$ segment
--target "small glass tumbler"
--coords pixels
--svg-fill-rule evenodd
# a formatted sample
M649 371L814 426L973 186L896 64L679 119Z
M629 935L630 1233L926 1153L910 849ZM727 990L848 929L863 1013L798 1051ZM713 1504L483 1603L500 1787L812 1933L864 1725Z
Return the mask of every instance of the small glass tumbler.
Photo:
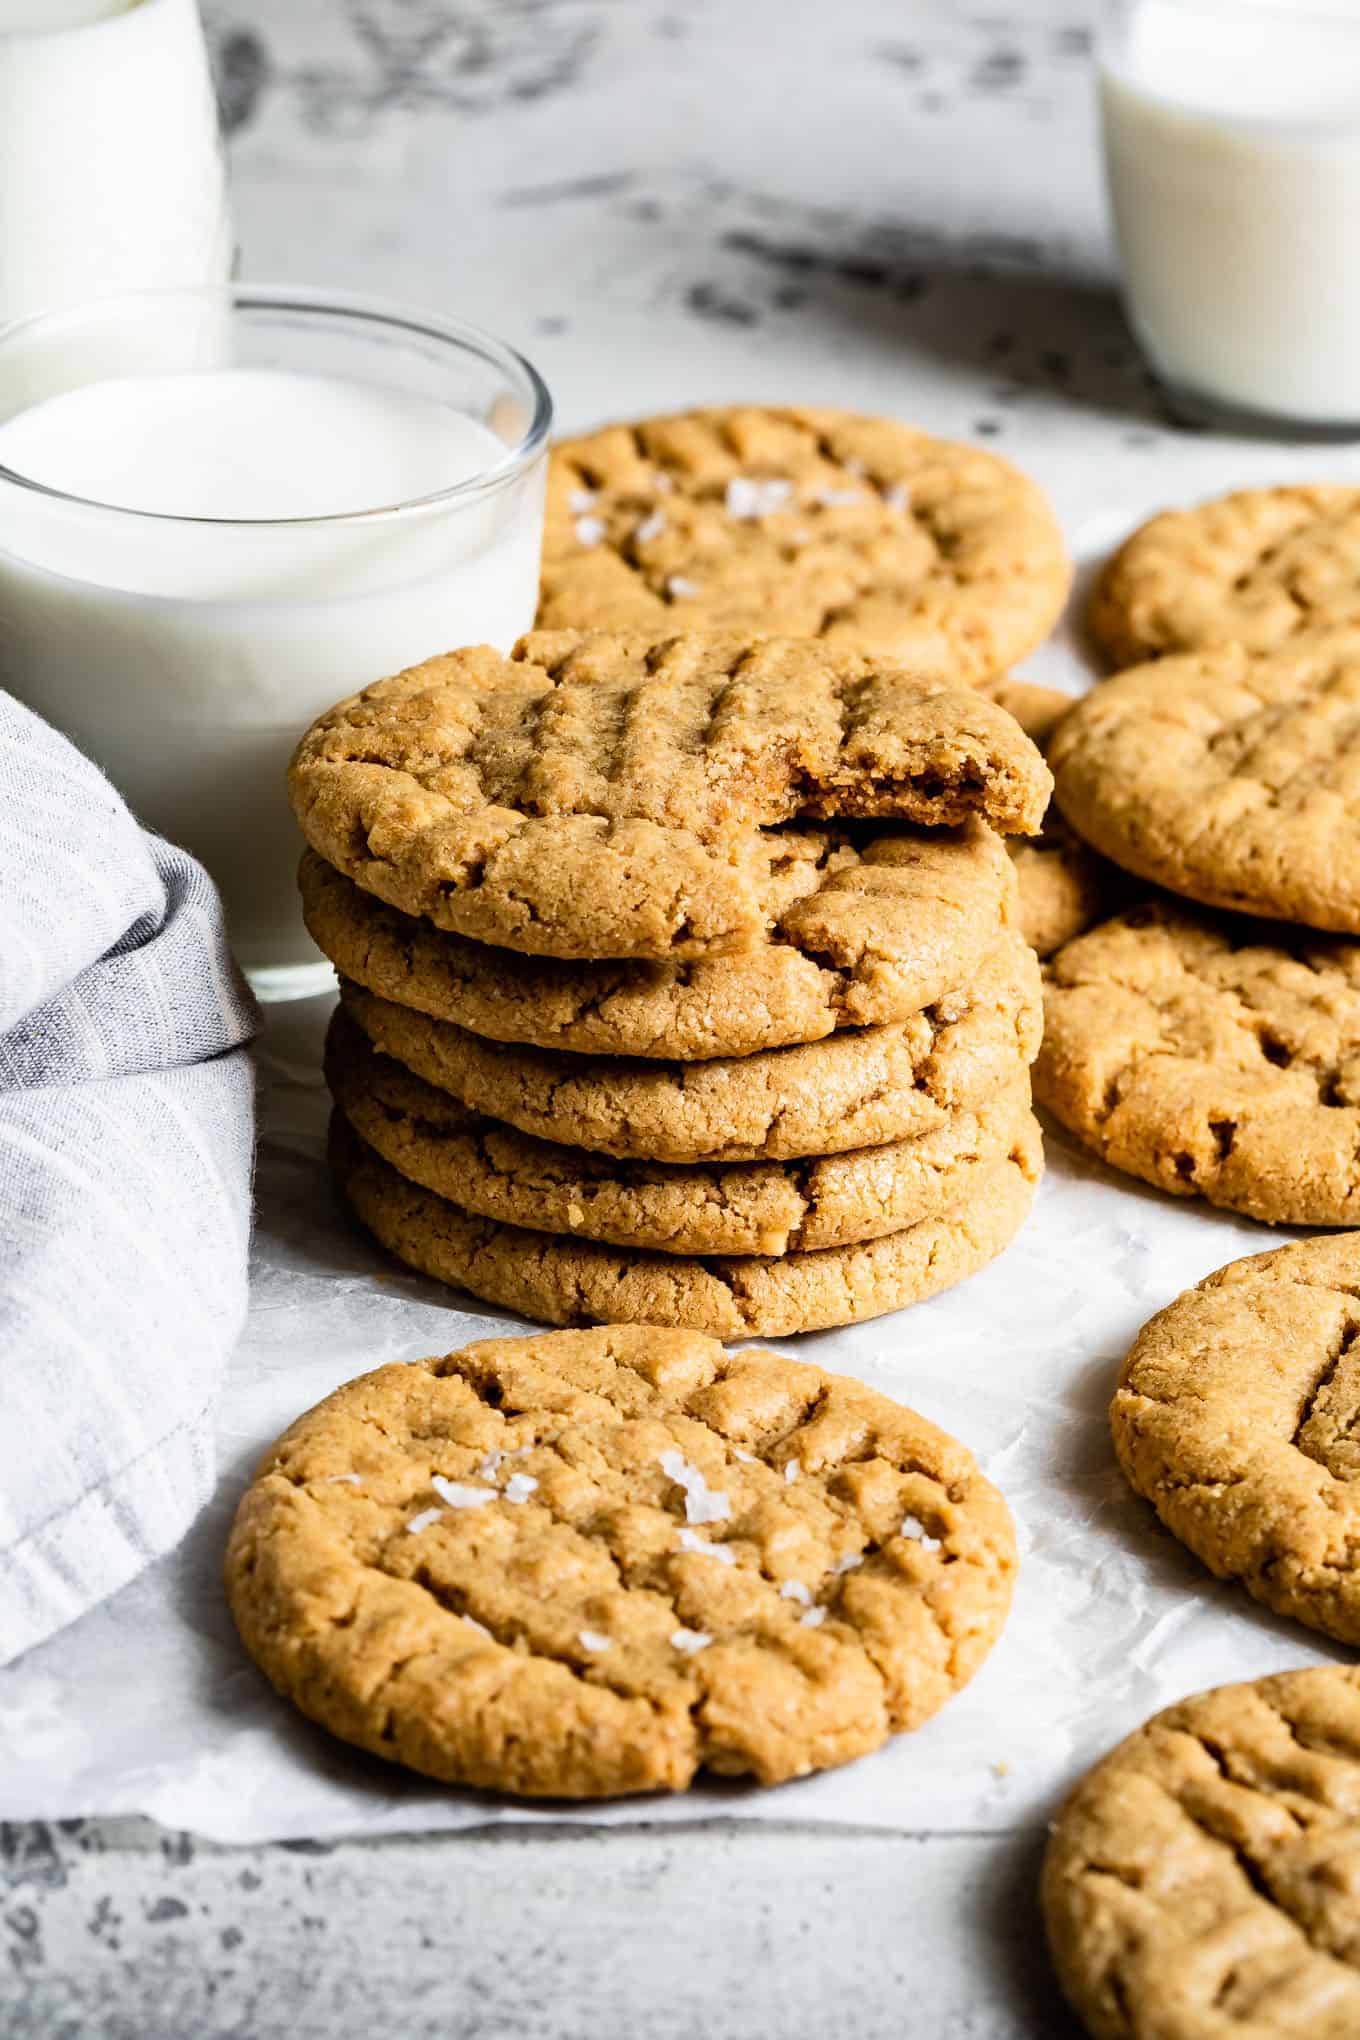
M1120 0L1109 8L1099 61L1106 168L1128 314L1138 340L1176 410L1192 422L1289 438L1360 437L1360 13L1350 0Z
M136 294L0 331L0 682L96 758L145 822L199 856L222 891L234 948L259 997L288 999L320 989L326 971L303 926L295 882L300 843L284 789L289 756L310 719L350 692L443 650L482 641L506 650L534 619L551 402L537 371L508 346L472 328L356 298L246 286L218 291ZM210 433L243 369L293 377L332 408L351 469L373 433L375 474L388 474L382 432L415 441L431 484L410 500L375 499L333 515L169 515L94 499L17 465L33 431L74 397L96 402L107 439L123 388L141 405L165 403L166 429ZM471 436L473 452L439 471L443 443L460 448L455 430ZM203 484L232 494L231 448ZM285 442L290 428L285 403L276 429ZM316 462L315 434L297 458ZM154 462L156 432L146 432L147 461Z

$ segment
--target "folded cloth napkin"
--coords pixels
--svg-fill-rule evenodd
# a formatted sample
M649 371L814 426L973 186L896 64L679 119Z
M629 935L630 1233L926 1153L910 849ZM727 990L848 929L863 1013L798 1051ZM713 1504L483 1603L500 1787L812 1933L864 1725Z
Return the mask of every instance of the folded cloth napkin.
M244 1315L253 1132L253 1076L243 1046L255 1030L255 1009L227 950L219 897L191 857L143 831L101 773L53 730L0 691L0 1664L8 1661L109 1595L180 1538L209 1494L214 1473L210 1408Z

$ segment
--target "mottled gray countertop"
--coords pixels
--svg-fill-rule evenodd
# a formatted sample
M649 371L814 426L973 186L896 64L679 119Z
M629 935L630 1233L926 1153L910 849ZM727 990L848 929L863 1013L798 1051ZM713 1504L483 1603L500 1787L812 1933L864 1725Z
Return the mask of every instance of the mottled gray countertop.
M236 212L246 274L370 289L463 314L515 338L547 374L564 423L705 399L806 397L882 408L1018 449L1150 461L1170 439L1110 293L1089 81L1092 0L835 0L206 0L232 141ZM134 1822L0 1828L0 2030L11 2040L218 2040L218 2036L591 2036L591 2040L802 2040L843 2031L865 2040L918 2031L938 2040L1016 2040L1071 2032L1047 1981L1033 1896L1041 1833L920 1837L785 1825L506 1833L222 1850Z

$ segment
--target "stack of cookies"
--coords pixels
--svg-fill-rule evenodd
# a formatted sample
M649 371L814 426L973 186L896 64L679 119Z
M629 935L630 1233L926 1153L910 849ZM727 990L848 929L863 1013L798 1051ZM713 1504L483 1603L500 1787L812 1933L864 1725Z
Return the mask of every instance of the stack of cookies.
M1015 872L1000 837L1038 827L1051 784L1041 757L1010 716L968 686L819 641L695 633L659 637L566 631L532 635L507 661L483 647L446 656L379 683L321 718L300 744L290 781L309 851L301 875L308 925L343 982L326 1065L337 1102L333 1162L349 1203L378 1238L405 1263L509 1309L552 1323L641 1321L725 1334L782 1335L872 1316L936 1292L991 1260L1024 1220L1041 1163L1027 1080L1040 1026L1037 963L1015 924Z
M1360 1217L1360 805L1360 490L1285 488L1245 493L1152 521L1123 547L1096 588L1091 625L1111 658L1141 661L1095 688L1059 726L1049 747L1061 813L1088 844L1143 883L1136 905L1060 948L1049 964L1046 1034L1036 1080L1040 1100L1110 1163L1181 1195L1197 1195L1267 1222L1348 1227Z

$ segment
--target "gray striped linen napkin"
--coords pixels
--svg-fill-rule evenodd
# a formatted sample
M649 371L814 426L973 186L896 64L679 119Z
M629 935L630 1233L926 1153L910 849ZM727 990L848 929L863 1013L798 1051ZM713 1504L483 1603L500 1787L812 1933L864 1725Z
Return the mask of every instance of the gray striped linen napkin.
M183 852L144 832L102 774L50 727L0 691L0 1664L12 1659L115 1591L182 1536L212 1489L211 1406L244 1316L253 1137L253 1076L244 1048L257 1026L253 1003L229 956L217 894L201 868Z

